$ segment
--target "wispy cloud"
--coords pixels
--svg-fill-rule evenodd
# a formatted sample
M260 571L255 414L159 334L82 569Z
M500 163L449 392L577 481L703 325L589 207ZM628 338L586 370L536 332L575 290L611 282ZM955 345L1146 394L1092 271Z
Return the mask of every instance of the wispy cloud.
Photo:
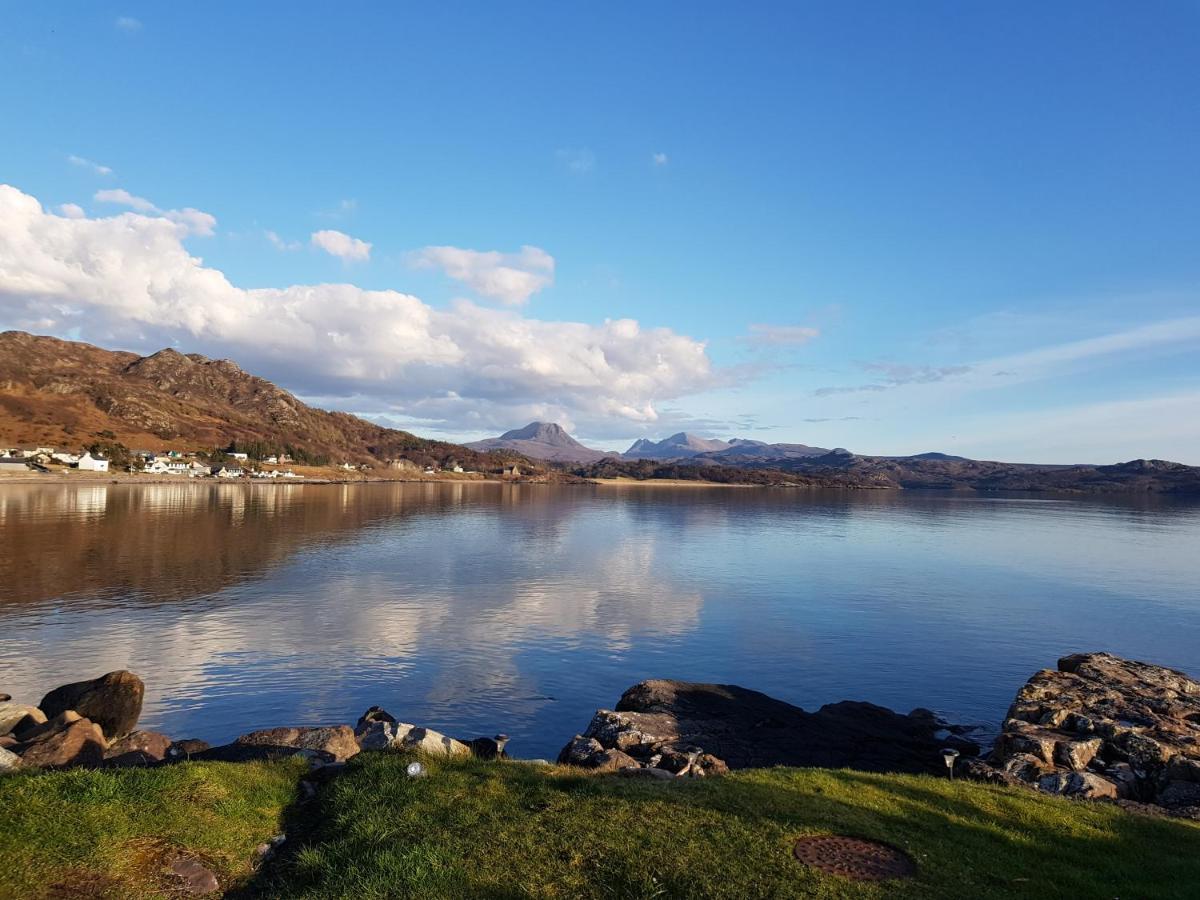
M807 344L820 335L819 329L809 326L754 323L748 326L748 333L745 337L746 342L760 346L796 346Z
M311 242L313 246L345 261L355 262L368 260L373 245L368 242L358 239L337 230L323 230L312 233Z
M884 362L862 364L864 371L879 373L880 377L877 381L871 383L847 386L822 387L813 392L817 396L827 396L865 392L881 392L912 384L928 384L944 381L973 371L971 366L961 365L947 366L913 365Z
M656 152L652 154L652 164L657 167L667 166L669 159L668 155L664 152Z
M264 234L267 240L277 249L284 252L290 252L299 250L302 246L301 241L289 241L282 238L274 230L266 230Z
M561 165L572 174L583 175L591 173L596 165L596 156L589 148L576 148L574 149L559 149L556 153L556 157Z
M515 306L525 304L533 294L553 283L555 261L551 255L538 247L524 246L516 253L504 253L496 251L479 251L448 246L430 246L408 254L409 264L415 268L437 268L453 279L463 283L480 296L496 300L506 305Z
M99 175L106 176L113 174L113 170L109 167L100 164L80 156L72 154L67 156L67 160L73 165L82 168L88 169Z
M147 199L134 195L123 189L109 189L96 192L94 198L97 202L108 203L126 206L140 213L158 215L176 224L186 234L209 236L214 234L217 221L215 217L208 213L189 207L181 209L161 209Z
M317 211L315 215L319 218L338 221L351 217L357 211L357 200L352 198L344 198L338 202L335 206Z
M116 17L115 26L118 30L128 33L133 33L142 30L143 26L142 22L134 17L124 16Z

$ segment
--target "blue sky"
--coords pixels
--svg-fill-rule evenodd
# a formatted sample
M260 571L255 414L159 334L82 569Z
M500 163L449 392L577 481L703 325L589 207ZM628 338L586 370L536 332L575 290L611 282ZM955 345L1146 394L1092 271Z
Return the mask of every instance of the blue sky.
M0 185L0 324L144 351L169 345L229 357L321 404L358 411L427 435L470 438L553 417L604 448L682 430L893 453L936 449L982 457L1065 463L1159 456L1200 464L1200 87L1196 74L1200 5L1193 3L837 4L338 4L9 4L0 15Z

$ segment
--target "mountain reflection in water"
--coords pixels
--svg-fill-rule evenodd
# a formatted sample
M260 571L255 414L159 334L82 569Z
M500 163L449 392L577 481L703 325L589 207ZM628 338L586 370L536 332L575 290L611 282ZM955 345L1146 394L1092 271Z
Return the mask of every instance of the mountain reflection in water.
M119 668L134 669L148 682L143 726L218 741L261 726L348 721L376 702L402 717L465 736L506 731L517 755L549 755L636 680L654 676L741 683L808 707L849 697L907 709L927 705L959 721L997 722L1021 681L1067 652L1104 649L1200 673L1200 507L1194 504L886 492L811 492L744 489L558 487L496 484L180 485L0 485L0 689L33 702L55 685Z

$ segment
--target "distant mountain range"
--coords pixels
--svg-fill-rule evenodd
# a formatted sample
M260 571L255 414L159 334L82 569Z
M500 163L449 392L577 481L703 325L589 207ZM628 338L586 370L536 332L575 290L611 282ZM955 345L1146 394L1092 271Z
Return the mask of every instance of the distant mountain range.
M522 428L511 430L498 437L465 444L469 448L479 451L510 451L535 459L553 462L569 462L586 463L595 462L617 454L611 454L589 448L572 438L560 425L552 423L534 422Z

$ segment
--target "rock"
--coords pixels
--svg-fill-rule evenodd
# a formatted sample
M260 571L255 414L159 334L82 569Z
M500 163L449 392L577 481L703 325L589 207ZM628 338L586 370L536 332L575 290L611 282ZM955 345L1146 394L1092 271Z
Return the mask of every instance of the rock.
M172 743L171 739L165 734L149 731L136 731L110 744L106 752L104 766L109 767L119 767L142 766L161 762L166 759Z
M122 670L109 673L96 679L68 684L51 691L40 702L39 707L49 718L67 710L74 710L99 726L108 739L120 738L134 730L141 712L144 695L144 683L135 674Z
M1185 781L1172 781L1158 794L1157 801L1160 805L1172 809L1181 807L1200 806L1200 783Z
M354 729L356 733L364 729L372 723L381 722L395 724L399 721L384 709L378 706L371 706L359 719Z
M238 737L234 743L239 744L278 747L292 747L323 752L331 755L335 761L342 762L356 755L361 749L352 729L347 725L318 727L283 727L256 731Z
M7 749L0 747L0 773L10 771L19 767L23 764L20 756Z
M0 735L0 748L9 748L20 742L17 738L11 734L6 735Z
M1125 800L1188 807L1187 791L1171 785L1200 780L1200 683L1178 671L1102 653L1068 655L1059 661L1058 669L1038 671L1018 692L988 761L994 768L1047 790L1057 788L1069 796Z
M640 766L618 769L617 774L624 777L639 777L654 780L674 781L676 776L667 770L655 767L643 767Z
M78 766L97 767L102 763L107 746L103 733L99 726L87 719L76 716L72 718L63 713L44 725L38 727L32 739L24 741L12 748L22 759L22 765L27 767L62 768Z
M181 761L189 759L195 754L202 752L211 748L210 743L197 739L183 739L172 742L167 749L166 758L173 761Z
M577 734L560 752L557 760L558 764L585 766L592 757L604 751L604 746L596 739Z
M509 736L501 734L490 738L486 737L478 737L465 742L473 755L478 758L486 760L493 760L507 757L505 747L509 740Z
M202 894L213 893L221 889L215 874L197 860L190 858L179 858L169 867L172 873L182 879L182 890L190 894Z
M46 722L47 717L41 709L8 701L0 701L0 736L6 735L21 729Z
M191 754L190 759L196 761L240 762L263 761L273 761L298 756L306 758L315 766L332 764L336 762L334 755L325 751L281 745L235 743L217 746Z
M360 749L364 751L373 750L385 750L391 748L397 740L397 732L394 723L383 721L373 721L363 724L360 719L360 729L355 733Z
M414 727L403 736L401 746L405 749L413 750L432 755L454 756L471 754L470 748L463 743L431 729L420 727Z
M599 711L585 734L614 749L624 746L629 754L643 760L667 748L682 753L695 746L731 769L780 765L799 766L847 767L865 770L941 774L945 771L940 749L949 745L967 756L978 754L979 746L956 735L944 734L945 725L925 709L906 716L872 704L849 701L827 705L812 713L755 691L733 686L650 679L627 690L613 711Z

